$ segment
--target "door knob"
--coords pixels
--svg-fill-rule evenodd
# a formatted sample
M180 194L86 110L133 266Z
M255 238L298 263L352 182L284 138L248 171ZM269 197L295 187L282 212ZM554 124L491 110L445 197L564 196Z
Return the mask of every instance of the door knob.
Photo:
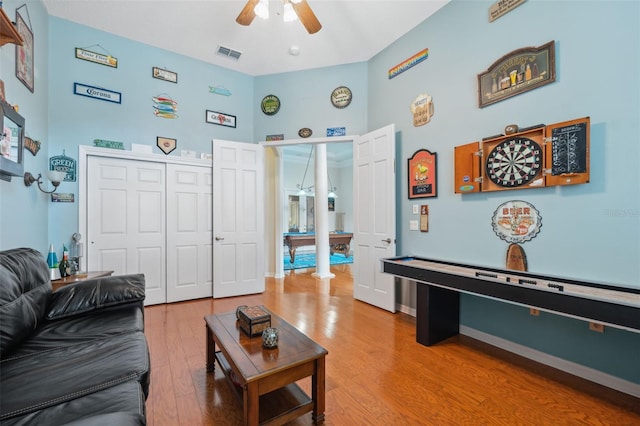
M391 244L392 240L389 238L382 240L382 242L387 242L385 243Z
M218 241L222 241L225 239L222 237L215 237L215 240Z

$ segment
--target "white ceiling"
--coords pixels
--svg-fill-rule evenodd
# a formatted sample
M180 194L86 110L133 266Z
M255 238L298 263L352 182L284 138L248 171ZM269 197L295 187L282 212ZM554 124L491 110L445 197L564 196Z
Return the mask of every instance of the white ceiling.
M263 20L257 17L249 27L238 25L235 20L245 4L244 0L43 0L49 14L130 39L253 76L272 74L367 61L446 4L450 0L307 0L323 27L317 34L309 35L299 21L284 23L281 18L282 0L270 0L270 20ZM216 53L219 45L243 52L237 61ZM300 52L298 56L289 55L289 48L297 45ZM161 64L170 69L171 64Z

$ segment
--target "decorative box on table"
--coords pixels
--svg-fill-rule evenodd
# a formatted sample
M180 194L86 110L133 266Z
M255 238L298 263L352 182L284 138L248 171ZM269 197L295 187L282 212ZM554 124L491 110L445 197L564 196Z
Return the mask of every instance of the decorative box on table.
M238 319L240 327L248 336L253 336L262 334L263 330L271 326L271 315L265 310L263 306L253 306L242 309L238 313Z

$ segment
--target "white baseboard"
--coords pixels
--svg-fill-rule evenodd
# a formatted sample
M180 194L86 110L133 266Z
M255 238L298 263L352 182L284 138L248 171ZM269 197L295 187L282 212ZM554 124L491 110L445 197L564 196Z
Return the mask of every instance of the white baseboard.
M516 354L521 356L579 377L636 397L640 397L640 385L602 372L597 370L574 363L516 343L488 334L460 324L459 332L464 335Z
M411 316L416 317L416 309L405 305L400 304L396 304L396 311L402 312Z

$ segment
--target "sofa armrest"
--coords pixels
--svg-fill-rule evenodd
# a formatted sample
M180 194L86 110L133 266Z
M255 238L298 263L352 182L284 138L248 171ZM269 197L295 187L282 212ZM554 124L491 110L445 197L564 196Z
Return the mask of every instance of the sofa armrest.
M112 276L87 280L65 286L52 293L46 316L48 320L57 319L88 312L99 309L128 303L141 302L145 299L145 279L143 274L132 274L130 275Z

